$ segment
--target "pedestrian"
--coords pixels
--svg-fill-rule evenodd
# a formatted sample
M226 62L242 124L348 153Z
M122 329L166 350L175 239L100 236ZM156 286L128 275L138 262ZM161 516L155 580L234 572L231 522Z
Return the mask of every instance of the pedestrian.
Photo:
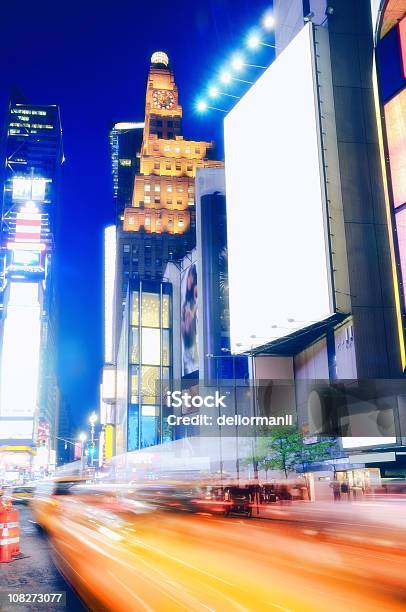
M333 493L333 498L335 502L340 501L341 499L341 489L339 481L335 480L329 485L332 487Z

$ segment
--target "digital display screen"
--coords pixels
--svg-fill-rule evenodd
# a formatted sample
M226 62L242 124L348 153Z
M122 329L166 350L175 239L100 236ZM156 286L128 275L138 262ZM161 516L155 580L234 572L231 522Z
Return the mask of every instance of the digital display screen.
M394 206L398 207L406 202L406 88L401 93L384 105L389 154L392 183Z
M40 252L20 250L22 251L14 250L12 258L12 263L14 266L29 267L36 267L40 265Z
M196 264L193 264L182 272L181 281L181 332L182 354L182 377L197 371L199 366L198 361L198 341L197 330L198 304L197 281L197 269Z
M320 134L314 68L314 52L312 30L310 25L304 27L230 112L225 119L225 153L231 347L237 353L285 336L327 318L332 314L329 254L323 171L320 148Z

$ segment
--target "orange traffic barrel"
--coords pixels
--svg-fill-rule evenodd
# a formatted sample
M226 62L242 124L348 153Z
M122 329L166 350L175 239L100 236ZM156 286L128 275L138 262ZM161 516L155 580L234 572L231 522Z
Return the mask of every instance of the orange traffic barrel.
M6 563L12 561L14 557L18 556L20 552L19 521L18 512L19 511L12 509L11 504L0 503L0 563Z

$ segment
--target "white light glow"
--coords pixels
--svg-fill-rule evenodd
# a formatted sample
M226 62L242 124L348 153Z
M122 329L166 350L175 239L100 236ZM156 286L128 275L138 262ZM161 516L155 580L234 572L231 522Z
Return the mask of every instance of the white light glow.
M236 352L280 338L330 316L333 312L330 297L328 242L325 224L325 210L323 174L319 145L318 107L313 68L313 44L311 26L307 25L296 37L225 118L225 139L230 308L232 349Z
M344 437L341 439L343 448L348 449L358 448L365 447L377 447L383 446L389 444L396 444L396 437L385 437L381 436L379 437Z
M217 87L213 86L209 88L209 95L211 98L215 98L219 95L219 91Z
M231 65L233 69L233 70L237 71L241 70L244 65L244 59L240 56L234 56L232 60Z
M103 369L102 395L103 401L114 401L116 396L116 368L113 366L105 366Z
M116 228L114 224L105 228L104 235L104 299L105 315L104 322L105 342L104 353L105 363L110 363L114 361L113 348L114 314L114 300L115 286L116 264Z
M9 296L6 304L1 363L0 416L33 417L36 413L39 373L41 314L39 299L39 287L38 283L11 282L9 288ZM20 436L17 430L14 435Z
M249 48L254 49L256 49L260 44L260 38L256 35L250 35L247 42Z
M31 441L33 438L33 430L34 420L25 420L21 421L13 420L3 420L3 418L0 422L0 440L22 440Z
M204 101L199 101L197 105L197 108L199 112L205 112L203 111L207 110L207 103Z
M220 76L220 78L221 82L225 84L229 84L230 83L232 78L230 74L231 73L226 72L222 72Z
M274 16L270 13L267 13L264 17L262 22L263 26L266 30L270 30L274 29L275 25L275 20Z

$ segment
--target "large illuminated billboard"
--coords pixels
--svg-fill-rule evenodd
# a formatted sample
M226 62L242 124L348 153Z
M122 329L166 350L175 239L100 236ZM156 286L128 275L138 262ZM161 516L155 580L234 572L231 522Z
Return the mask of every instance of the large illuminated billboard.
M0 411L0 417L33 417L36 411L37 403L40 357L40 345L41 311L39 299L39 283L17 282L12 281L9 285L9 292L5 307L5 314L1 362ZM20 432L15 431L17 438Z
M198 341L197 330L198 326L197 322L198 310L197 279L197 268L195 263L183 271L181 277L181 332L182 354L182 376L190 375L198 370Z
M385 104L385 116L390 163L394 204L395 208L402 205L406 202L406 88L402 92Z
M15 201L43 201L45 197L46 186L47 180L43 178L33 178L25 176L18 176L13 178L12 185L12 199Z
M234 353L275 340L327 318L333 313L324 181L321 153L318 103L314 59L313 25L307 24L229 113L225 120L225 138L229 284L231 346Z

